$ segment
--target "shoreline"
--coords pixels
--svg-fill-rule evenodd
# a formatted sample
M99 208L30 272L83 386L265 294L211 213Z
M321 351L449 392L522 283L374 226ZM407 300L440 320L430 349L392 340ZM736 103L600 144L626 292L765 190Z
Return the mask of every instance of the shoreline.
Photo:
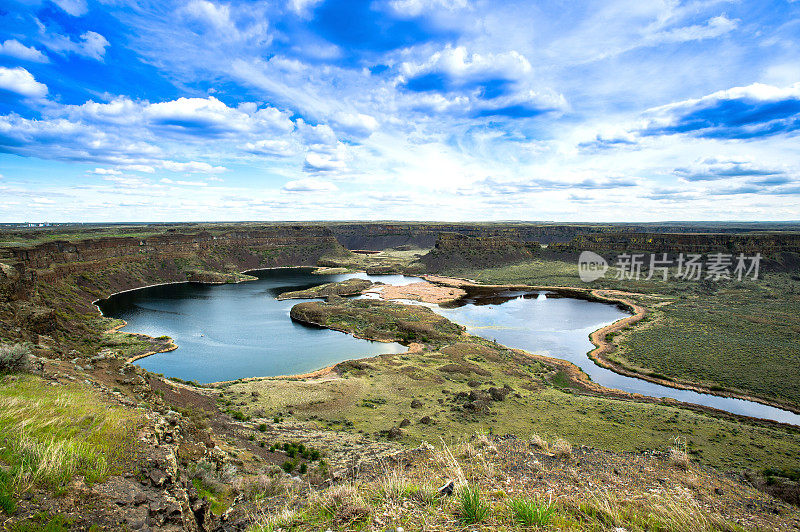
M613 332L620 332L636 324L647 314L647 309L623 297L631 293L610 289L547 286L541 285L489 285L479 284L472 280L431 275L422 276L430 282L440 282L444 284L449 280L457 282L457 286L466 286L478 288L516 290L547 290L560 293L583 296L582 298L604 303L620 306L634 314L618 320L591 333L589 339L595 347L586 354L597 365L621 375L646 381L667 387L715 396L748 401L783 410L800 415L800 408L775 401L730 390L713 390L698 384L662 379L633 370L608 359L604 355L615 350L615 346L606 337Z
M639 379L668 387L716 396L749 401L784 410L800 415L800 409L767 400L730 391L713 391L702 386L664 380L634 371L614 363L602 355L613 350L614 346L606 338L611 332L619 332L634 325L647 314L647 309L621 297L631 293L615 290L539 285L507 284L480 284L472 280L435 275L424 274L419 277L432 284L457 288L468 287L472 288L502 290L546 290L573 297L615 305L630 311L633 315L618 320L591 333L588 338L595 347L586 355L597 365L621 375ZM593 382L587 374L576 365L563 359L542 356L520 351L528 356L571 366L575 369L574 380L585 388L588 381L593 392L606 396L620 398L627 397L633 400L661 403L670 403L704 411L796 428L795 425L767 419L738 414L694 403L688 403L668 398L657 398L602 386ZM249 377L227 381L207 383L208 386L247 380L266 379L309 379L331 373L338 363L327 367L296 375ZM192 281L172 281L119 291L93 302L101 316L105 317L97 304L101 299L107 299L115 295L149 287L196 282L212 285L232 283ZM127 364L157 354L176 350L179 346L171 339L167 349L152 351L126 359ZM313 266L279 266L244 270L240 274L262 270L314 268ZM363 340L387 343L396 343L389 340L374 339L352 334L334 327L325 327ZM105 332L122 332L126 334L142 334L120 331L127 323ZM231 284L256 280L243 279ZM367 360L375 356L351 360ZM466 293L453 301L464 298Z

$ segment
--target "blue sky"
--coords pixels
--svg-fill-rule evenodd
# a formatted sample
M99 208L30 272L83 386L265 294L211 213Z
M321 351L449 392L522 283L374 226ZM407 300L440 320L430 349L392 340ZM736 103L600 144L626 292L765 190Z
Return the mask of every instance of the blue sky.
M596 2L429 0L292 0L281 2L70 0L5 2L0 12L0 221L143 221L344 219L630 221L681 220L800 220L800 1L778 0L605 0Z

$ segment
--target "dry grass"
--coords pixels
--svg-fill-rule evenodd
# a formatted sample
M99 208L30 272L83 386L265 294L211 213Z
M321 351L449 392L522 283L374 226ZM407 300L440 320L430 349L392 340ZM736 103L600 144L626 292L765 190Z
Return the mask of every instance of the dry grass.
M572 456L572 445L567 441L563 439L559 439L552 445L552 451L554 455L558 458L566 460L570 459Z
M690 460L687 451L687 447L686 440L677 436L673 441L673 445L669 450L669 454L668 461L671 466L681 470L687 470L690 464Z
M546 452L549 450L549 445L547 441L537 433L534 433L531 437L531 444L535 447Z
M50 386L41 379L31 376L7 376L0 379L0 432L3 436L0 461L10 465L15 490L23 491L33 484L44 484L56 487L62 485L76 474L83 475L88 482L102 479L118 467L133 444L133 431L138 424L138 414L108 405L97 400L96 392L84 385Z
M684 451L675 448L671 448L669 452L669 456L668 460L671 466L681 470L687 470L690 464L690 460L688 454Z
M744 529L706 512L690 494L682 491L661 493L634 499L626 499L607 491L599 491L577 502L568 502L563 504L560 519L556 519L556 525L567 515L567 523L576 518L583 522L595 522L609 528L624 528L628 530L667 530L673 532L732 532Z
M350 526L357 523L366 521L370 516L372 512L372 508L361 494L359 486L352 484L342 484L330 488L322 494L321 503L322 510L331 517L334 522L341 526Z

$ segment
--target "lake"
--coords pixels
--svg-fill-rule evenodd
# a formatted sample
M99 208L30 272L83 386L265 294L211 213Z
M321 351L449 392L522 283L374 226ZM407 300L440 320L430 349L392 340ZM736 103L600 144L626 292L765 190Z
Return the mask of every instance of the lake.
M156 286L120 293L97 303L105 316L123 319L129 324L122 330L156 336L169 335L179 347L174 351L156 354L136 361L137 365L155 373L205 383L252 377L301 374L323 368L345 360L406 351L399 343L370 342L340 332L293 322L288 313L297 300L277 301L276 296L283 292L356 277L397 285L419 282L421 278L398 275L370 275L364 274L314 275L311 268L281 268L248 272L259 280L235 284L211 285L196 283L180 283ZM624 391L709 406L734 413L800 425L800 415L756 402L716 396L663 386L640 379L620 375L595 364L586 355L593 347L589 339L589 333L630 314L613 305L537 292L510 291L486 296L463 299L454 309L430 305L433 310L466 327L468 332L525 351L568 360L578 366L599 384Z

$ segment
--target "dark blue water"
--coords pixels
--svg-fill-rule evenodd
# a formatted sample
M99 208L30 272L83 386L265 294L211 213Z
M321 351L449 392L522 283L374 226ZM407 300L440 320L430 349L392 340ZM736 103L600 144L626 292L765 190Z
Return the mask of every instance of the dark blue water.
M405 347L397 343L370 342L336 331L300 324L290 319L289 312L297 300L277 301L276 296L285 291L303 289L323 283L343 280L352 277L367 278L366 274L313 275L310 268L287 268L250 272L259 280L233 284L215 285L185 283L155 286L117 294L97 303L105 316L123 319L129 324L122 330L154 336L169 335L178 346L176 350L139 359L136 364L150 371L168 376L205 383L251 377L299 374L322 368L345 360L405 351ZM369 277L390 284L401 284L420 281L419 278L387 275Z

